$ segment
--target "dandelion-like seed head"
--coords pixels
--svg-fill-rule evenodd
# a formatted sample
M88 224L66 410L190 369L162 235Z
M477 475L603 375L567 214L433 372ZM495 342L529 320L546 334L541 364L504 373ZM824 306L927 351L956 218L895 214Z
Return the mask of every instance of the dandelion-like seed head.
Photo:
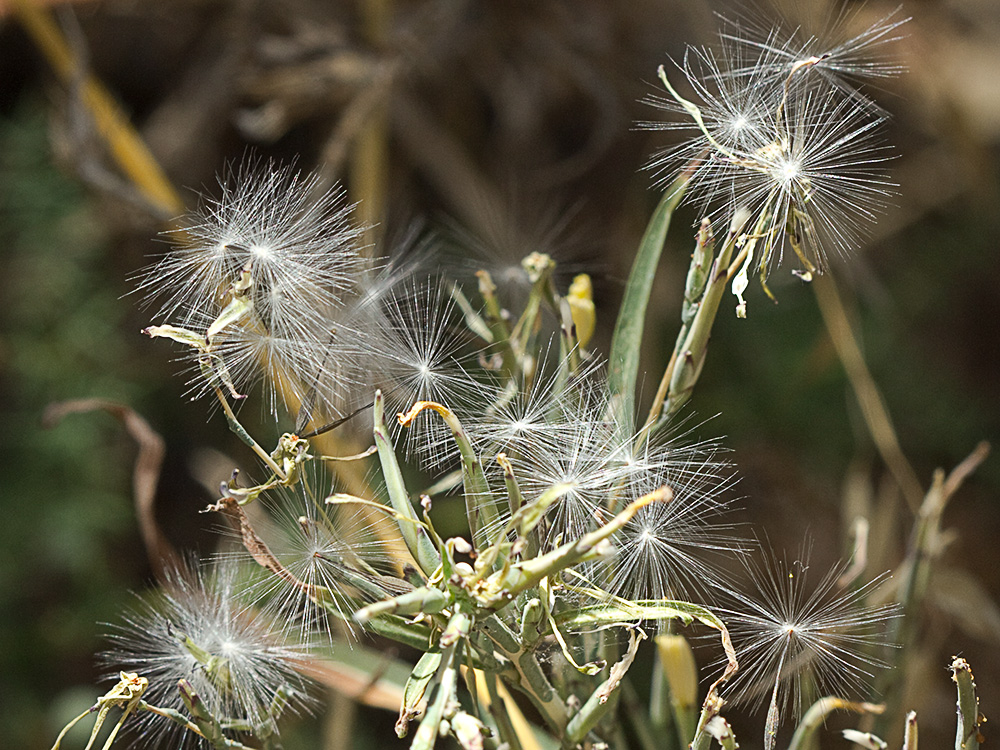
M266 296L277 287L297 296L301 315L318 306L322 309L341 304L343 296L352 292L357 276L366 263L357 250L362 229L350 223L351 208L340 189L322 190L316 176L305 176L291 168L251 161L234 168L220 180L220 197L205 200L200 208L189 216L185 227L176 233L179 245L142 274L139 289L149 298L162 299L160 314L168 317L182 310L204 310L216 303L244 268L249 268L258 289Z
M775 180L782 186L784 190L788 191L791 186L801 181L802 177L801 172L801 162L796 158L786 155L782 155L775 164L772 173Z
M725 519L734 501L729 492L735 480L731 467L718 456L714 446L666 442L646 450L637 462L616 508L666 484L674 493L668 502L654 503L640 509L615 537L616 553L603 562L599 576L612 595L634 600L683 599L692 601L703 600L713 586L723 585L718 566L721 557L743 552L745 543L736 536L734 525Z
M145 700L152 705L186 712L178 690L178 680L188 680L214 717L268 736L277 730L274 706L285 701L292 712L308 707L307 683L297 670L304 663L308 651L291 640L285 628L240 596L240 571L230 560L198 573L175 571L159 591L143 595L110 636L113 646L99 657L117 676L120 670L136 672L150 680ZM171 721L149 712L137 715L137 741L149 747L157 737L176 747L192 741L193 735Z
M302 403L308 401L318 416L338 416L356 380L360 337L344 318L344 307L359 294L358 282L373 264L360 254L358 245L362 230L350 221L351 210L340 189L322 190L318 177L304 176L292 168L250 161L220 179L221 196L206 200L177 233L178 245L142 274L138 290L162 302L159 312L171 324L204 336L212 356L197 350L187 352L199 371L197 394L211 392L220 381L240 395L257 381L267 382L270 410L277 411L276 391L280 389Z
M431 277L423 279L409 278L386 290L378 301L377 309L369 311L381 321L366 336L369 351L368 366L386 397L388 412L407 411L416 401L432 401L458 408L479 386L467 369L478 352L463 325L448 283L442 278ZM433 463L448 441L448 429L439 419L426 414L415 419L404 432L404 447L407 458L416 456Z
M533 499L558 486L560 498L550 506L546 515L547 529L543 543L548 547L559 541L575 539L604 522L612 492L626 482L631 470L623 467L618 457L623 442L620 433L609 419L609 403L605 383L595 371L589 371L583 380L558 393L551 402L542 422L529 432L511 434L508 429L495 435L508 440L506 449L525 497Z
M295 487L274 489L261 499L261 507L253 516L253 529L288 576L268 575L252 582L246 594L291 632L297 642L327 644L354 635L352 613L363 605L398 592L396 579L389 576L395 569L388 541L382 537L371 515L363 506L327 503L326 499L334 493L334 484L327 471L312 461L302 472ZM249 554L241 548L235 553L236 559L247 560Z
M495 455L502 452L515 457L526 454L541 447L552 447L565 443L565 438L571 430L571 422L565 418L564 404L565 394L561 392L556 377L545 376L536 379L525 388L511 382L501 385L489 384L484 387L485 397L489 405L478 414L469 414L470 434L481 452L486 455Z
M825 270L829 253L846 255L853 251L893 194L893 185L882 170L889 153L878 134L886 114L852 83L857 78L887 76L899 69L879 61L882 45L899 37L895 32L905 20L890 14L847 43L824 45L821 40L744 27L734 22L720 36L720 52L690 47L678 69L691 94L678 93L665 70L660 75L671 96L649 98L649 103L678 115L680 119L650 127L685 130L692 134L689 140L656 156L650 166L666 180L681 166L695 164L686 194L712 219L726 224L737 209L749 209L752 219L746 224L748 261L760 270L761 280L786 257L793 257L803 276ZM877 56L865 64L867 54Z
M780 718L790 712L800 716L804 705L826 694L848 699L868 694L876 670L888 667L879 654L886 646L887 624L900 614L896 605L871 603L872 595L885 578L881 577L861 586L840 588L843 565L830 570L815 586L810 583L807 549L793 562L772 557L760 563L744 560L750 583L746 591L728 590L734 605L717 609L729 627L741 669L728 687L729 699L749 702L759 707L770 702L769 732L776 733Z
M743 60L732 66L727 74L736 78L765 73L782 80L797 66L807 62L813 66L824 83L871 109L879 109L860 87L864 84L897 76L906 70L886 48L904 37L900 28L910 20L901 14L901 5L857 32L859 25L864 23L862 7L853 13L843 8L837 16L829 19L825 30L818 34L807 34L801 27L793 30L771 28L762 19L746 14L732 18L721 17L723 25L719 38ZM800 78L795 81L796 85L813 85L814 78ZM767 64L761 69L755 58L764 59Z

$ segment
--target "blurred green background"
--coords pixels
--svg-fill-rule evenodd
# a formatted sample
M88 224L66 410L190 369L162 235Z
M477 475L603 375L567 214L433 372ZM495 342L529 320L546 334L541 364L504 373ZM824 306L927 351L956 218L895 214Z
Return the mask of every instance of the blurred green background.
M51 11L79 60L111 90L190 208L226 166L250 152L296 163L345 184L361 215L379 222L371 237L396 236L419 217L433 225L459 225L510 261L536 249L549 251L569 269L591 271L601 328L592 347L605 353L624 279L657 192L642 165L672 134L638 130L634 123L658 117L638 100L656 91L655 67L683 54L684 43L712 43L717 11L733 14L734 6L668 0L486 3L434 0L357 0L353 2L173 0L150 4L119 0L55 4ZM158 236L171 217L147 203L118 170L82 99L80 81L58 81L8 5L0 2L0 689L0 747L47 748L68 716L94 699L101 635L133 591L149 584L150 570L137 530L129 482L136 448L112 416L102 413L72 415L52 430L40 427L45 405L65 398L102 397L126 404L147 418L168 444L157 500L159 522L177 547L211 552L214 522L196 512L213 499L206 489L248 457L204 403L188 401L171 348L138 335L149 322L132 291L134 274L166 247ZM892 49L909 71L879 93L899 155L891 165L900 195L865 249L833 269L906 453L925 485L936 467L952 468L980 442L1000 436L1000 191L997 178L1000 109L1000 5L986 0L926 0L906 4L907 36ZM722 313L690 411L701 437L724 436L741 471L746 520L763 525L774 545L794 548L811 532L824 567L838 558L845 485L892 495L808 286L775 276L776 306L754 288L747 321ZM927 743L951 741L954 707L945 667L954 652L972 661L986 716L1000 714L1000 614L993 603L1000 592L1000 459L992 456L963 488L945 515L956 534L928 603L915 704ZM688 209L678 215L655 287L645 357L647 399L651 395L672 345L696 215ZM792 24L822 30L840 6L815 0L781 9L756 9L766 18L783 11ZM876 1L848 5L847 26L863 28L896 6ZM900 509L898 532L885 538L885 558L893 562L905 542L909 521ZM305 726L286 745L319 748L321 728ZM358 746L375 743L386 733L364 726L357 733ZM375 721L391 732L392 716L380 713Z

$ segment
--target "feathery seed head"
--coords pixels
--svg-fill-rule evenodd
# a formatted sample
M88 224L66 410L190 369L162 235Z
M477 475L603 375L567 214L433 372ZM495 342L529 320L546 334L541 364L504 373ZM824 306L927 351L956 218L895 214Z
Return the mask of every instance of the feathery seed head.
M230 560L198 573L175 571L160 591L143 595L110 637L114 647L100 655L116 676L120 670L137 672L150 680L145 697L150 704L185 712L176 684L182 679L189 681L215 718L239 722L253 731L269 733L276 731L272 705L277 697L289 699L292 710L300 710L308 704L303 677L296 670L305 660L307 651L288 639L286 629L239 597L238 568ZM168 737L167 743L184 743L194 736L170 721L150 713L138 714L138 739L148 746L155 737Z
M365 515L350 505L328 505L324 499L333 492L333 483L326 471L312 463L294 487L274 489L262 498L262 512L254 515L254 529L278 562L298 583L271 574L253 583L246 593L257 606L284 624L299 642L308 643L317 639L328 645L336 635L353 634L351 613L366 603L390 595L381 582L395 583L395 579L385 578L394 568L386 542L380 538ZM247 554L241 550L238 556L245 559ZM332 615L327 604L338 613Z
M880 577L859 588L842 590L837 586L843 567L834 567L815 586L809 583L808 549L792 562L771 557L760 563L743 560L750 579L748 592L728 590L734 606L716 610L728 624L741 668L728 687L732 699L750 701L759 706L770 700L769 716L774 716L774 731L779 720L790 709L799 716L804 702L826 695L850 698L869 690L874 670L887 667L877 652L885 647L888 621L900 615L897 604L869 604L869 597L885 578Z
M204 336L212 357L189 351L200 371L208 361L215 377L198 377L198 392L210 392L220 379L240 393L262 378L268 383L272 411L276 410L275 390L281 388L293 400L313 402L313 410L337 417L355 376L361 337L344 321L343 306L358 294L358 281L371 264L359 254L357 243L362 230L349 222L351 207L345 204L341 190L319 191L318 177L305 177L290 168L250 162L221 179L222 197L207 201L179 234L180 244L144 273L138 289L163 301L159 314L177 318L171 322Z
M721 34L721 52L690 48L679 68L693 94L693 102L677 92L663 68L660 76L671 97L652 97L649 103L681 116L683 121L649 127L691 130L691 139L656 156L649 166L662 176L689 162L696 165L687 189L690 199L699 202L704 212L721 223L741 207L752 211L744 247L763 280L791 249L805 275L826 269L828 252L846 254L853 250L893 193L893 186L881 169L889 154L878 133L885 116L848 82L851 70L866 71L856 60L888 40L903 21L888 16L851 42L818 52L815 39L799 43L794 35L785 40L774 31L763 36L763 41L734 32ZM889 67L872 65L870 75L889 74Z
M720 17L724 26L719 39L729 43L729 48L746 61L756 58L767 59L766 67L754 62L732 65L727 72L728 76L743 77L765 73L782 80L798 65L811 61L817 74L829 85L838 89L845 95L878 111L878 106L861 90L861 85L869 81L894 77L906 70L887 50L885 46L903 39L900 29L910 18L901 16L901 5L850 36L864 22L862 9L852 12L844 10L831 20L823 34L809 35L800 27L791 31L769 28L762 20L746 14L733 18ZM795 79L795 85L813 85L814 77Z
M177 233L179 245L143 274L139 288L150 298L164 298L160 313L166 317L185 310L206 310L218 302L243 269L248 269L255 282L255 302L262 320L269 327L286 324L289 318L340 305L343 294L353 291L355 279L365 263L356 246L363 230L350 223L351 206L345 204L342 190L335 189L320 193L318 177L302 175L291 168L253 161L237 167L220 180L221 197L206 200L202 207L190 216L187 226Z
M368 333L369 361L372 374L387 397L387 412L406 411L417 401L432 401L457 406L468 399L467 392L478 390L478 385L465 368L474 361L476 353L446 282L440 278L428 278L424 280L410 279L397 285L386 294L377 313L383 322ZM447 436L448 430L441 421L428 415L415 421L405 432L406 456L418 454L428 459Z
M636 476L626 487L626 493L618 508L664 484L674 492L670 502L652 504L640 509L616 536L617 553L605 561L601 577L610 593L623 598L637 600L670 598L694 601L704 600L710 588L723 585L716 567L719 556L743 553L747 543L735 535L733 525L722 518L731 509L732 499L726 496L735 479L728 465L709 452L688 446L662 449L657 462L648 462L642 477Z

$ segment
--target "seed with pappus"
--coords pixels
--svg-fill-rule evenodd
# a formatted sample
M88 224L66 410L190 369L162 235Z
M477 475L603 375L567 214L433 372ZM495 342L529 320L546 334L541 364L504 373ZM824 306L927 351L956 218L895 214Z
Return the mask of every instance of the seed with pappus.
M423 280L410 279L398 284L383 296L377 314L377 324L366 327L367 365L370 369L369 380L376 382L386 396L387 412L408 411L416 401L432 401L450 405L460 404L468 391L477 389L478 384L468 373L467 367L474 364L478 348L473 346L445 279L431 277ZM436 464L439 447L450 440L448 431L441 421L428 415L415 420L404 432L405 455L409 458L416 456Z
M738 61L729 66L726 76L737 77L771 75L776 81L785 79L794 66L804 60L815 60L813 70L824 82L841 90L844 94L877 110L879 106L868 97L863 86L869 83L894 77L904 72L905 68L886 50L887 46L904 38L900 28L911 19L902 15L900 6L851 36L853 30L863 23L861 7L854 11L842 10L831 22L823 34L807 35L800 26L791 31L767 26L762 20L746 14L732 18L722 18L724 26L719 35L737 61L742 58L746 63L741 66ZM796 78L794 84L813 84L815 77Z
M628 599L643 600L673 599L703 600L711 587L722 586L718 565L722 557L740 553L745 543L736 537L733 525L724 519L733 501L725 495L735 481L731 469L716 457L696 446L661 446L657 464L651 466L628 486L620 506L666 484L674 493L669 502L651 504L639 510L615 538L616 554L602 563L601 580L607 581L609 593Z
M255 531L277 561L291 577L268 575L252 582L244 594L260 609L271 614L300 643L313 642L330 645L337 636L354 635L352 613L363 605L399 592L401 581L390 575L395 570L389 542L380 537L364 507L345 503L326 503L327 497L333 494L333 479L313 461L301 473L299 482L293 487L272 489L260 502L267 509L254 517ZM247 562L249 554L243 549L234 555Z
M317 177L304 176L290 168L250 162L221 179L221 197L206 201L175 234L178 245L142 275L138 290L150 300L162 300L159 313L169 323L204 338L211 354L197 350L189 353L199 372L193 380L195 393L211 392L221 382L233 396L242 396L256 381L268 383L271 413L277 410L276 390L281 390L298 402L309 402L318 416L340 416L357 372L360 338L345 320L345 306L359 295L358 283L373 263L359 253L358 243L362 230L350 222L351 209L340 190L321 191ZM212 370L208 379L199 376L207 369Z
M343 296L353 291L356 278L366 262L357 251L362 229L350 223L351 206L345 203L342 190L321 190L316 176L304 176L290 167L250 162L233 169L220 180L221 196L205 200L202 207L189 216L182 229L175 233L179 245L142 274L139 290L151 299L163 299L159 313L167 317L186 310L199 310L214 301L218 302L244 269L249 271L255 282L254 297L255 307L265 326L284 334L296 329L296 320L341 305Z
M890 39L901 22L888 17L852 42L817 52L814 40L800 41L794 36L785 38L774 32L757 41L740 31L723 34L719 51L690 47L677 69L691 93L683 94L674 86L674 75L661 67L660 77L670 97L652 97L646 101L683 118L667 124L647 124L651 128L687 129L691 138L655 157L650 168L665 175L688 164L693 167L687 195L712 219L725 224L738 207L752 212L744 230L745 268L758 267L762 279L787 256L793 256L801 276L825 270L829 253L845 255L855 249L895 192L882 166L891 156L880 135L885 116L849 83L854 74L888 75L893 67L881 61L865 68L864 55Z
M272 621L239 596L238 567L231 560L198 573L174 571L160 590L141 596L120 625L116 626L110 635L113 647L100 656L116 677L119 671L136 672L150 681L144 698L150 705L186 712L178 690L178 680L188 680L214 717L234 729L266 735L276 732L276 705L297 712L308 706L306 682L296 670L305 662L307 651L290 640L281 623ZM137 741L150 748L159 740L172 747L193 742L198 738L173 722L151 713L137 714Z
M799 717L806 704L824 695L850 698L868 693L875 670L887 667L878 654L886 645L887 627L891 619L900 615L897 604L869 604L869 597L885 579L881 577L857 588L840 588L839 579L844 570L841 565L828 571L815 586L810 584L808 555L804 552L794 561L772 558L757 563L744 559L750 585L746 591L728 590L734 606L715 609L728 625L741 669L729 685L730 699L750 702L757 706L769 705L764 745L771 750L781 718L790 711Z

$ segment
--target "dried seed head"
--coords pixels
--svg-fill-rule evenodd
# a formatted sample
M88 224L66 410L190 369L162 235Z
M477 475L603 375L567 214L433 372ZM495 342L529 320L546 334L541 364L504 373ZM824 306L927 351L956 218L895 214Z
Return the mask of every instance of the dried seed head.
M759 563L743 559L750 580L746 591L729 590L734 605L716 609L727 624L736 647L740 670L727 688L731 700L751 702L759 707L769 701L769 731L776 732L779 721L790 710L800 716L803 703L827 694L848 699L869 692L874 671L887 666L878 654L886 645L888 623L900 614L897 604L870 604L870 595L885 580L882 576L856 589L840 589L838 583L844 567L834 567L815 585L810 585L807 548L793 561L770 557Z
M758 267L762 279L787 256L792 256L801 276L826 269L828 253L845 255L853 251L895 192L882 167L890 154L879 133L886 116L850 81L863 73L877 77L896 72L890 64L872 61L866 68L864 60L894 38L902 22L891 14L848 43L823 47L814 39L802 40L773 31L758 36L740 27L721 35L721 49L689 48L678 68L692 94L680 94L662 67L660 76L671 96L649 98L647 102L680 116L682 120L648 127L687 130L692 134L687 141L656 156L649 166L666 179L685 164L696 164L686 192L715 223L724 224L737 209L746 208L752 213L743 247L749 255L746 266Z
M99 657L117 675L120 670L136 672L150 681L144 698L152 705L185 711L178 689L178 680L188 680L214 717L245 723L251 730L263 734L275 733L277 717L273 707L286 701L292 711L307 707L306 682L297 671L307 656L306 650L288 639L286 629L240 598L238 580L241 573L231 560L198 573L175 571L160 590L142 595L109 637L114 646ZM138 741L151 747L157 737L174 746L191 740L193 735L172 722L148 712L138 715Z

